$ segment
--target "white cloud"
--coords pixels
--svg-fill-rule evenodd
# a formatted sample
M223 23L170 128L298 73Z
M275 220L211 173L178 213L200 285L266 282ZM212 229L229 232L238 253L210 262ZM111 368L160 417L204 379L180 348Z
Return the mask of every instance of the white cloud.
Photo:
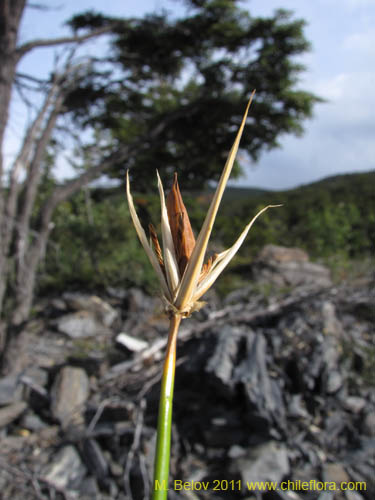
M375 84L375 72L367 71L342 73L332 77L317 81L314 87L314 91L329 102L320 106L319 117L323 118L326 124L332 125L336 124L336 127L341 127L347 125L354 127L358 125L373 127L373 109L375 109L375 94L373 91Z
M354 33L345 38L343 45L344 49L346 49L350 51L361 52L369 56L374 57L375 37L375 29L371 28L364 32Z
M369 6L369 7L373 7L374 5L374 0L344 0L344 3L348 6L353 9L361 8ZM338 4L342 4L343 3L342 0L337 2Z

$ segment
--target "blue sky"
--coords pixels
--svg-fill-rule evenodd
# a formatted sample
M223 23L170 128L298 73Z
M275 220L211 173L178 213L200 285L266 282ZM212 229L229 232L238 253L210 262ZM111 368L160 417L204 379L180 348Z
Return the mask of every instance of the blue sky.
M244 0L241 5L255 15L269 15L277 8L285 8L294 11L295 17L307 20L306 36L312 45L312 50L301 59L307 68L300 81L300 87L324 97L328 102L316 106L313 119L304 123L306 132L302 138L286 136L281 139L282 148L263 154L256 165L246 164L246 175L235 184L275 189L285 189L311 182L330 175L375 169L375 122L374 118L375 96L375 0ZM166 9L175 15L184 14L182 3L176 0L113 0L105 2L101 0L50 0L47 4L54 8L46 12L28 9L23 20L21 42L36 38L56 37L67 32L62 23L73 14L89 9L95 9L114 16L134 16L157 10ZM8 162L14 153L24 128L25 116L16 97L13 103L6 151ZM53 59L53 51L48 49L38 49L25 58L20 69L36 76L48 73ZM85 49L94 53L98 48L92 41Z

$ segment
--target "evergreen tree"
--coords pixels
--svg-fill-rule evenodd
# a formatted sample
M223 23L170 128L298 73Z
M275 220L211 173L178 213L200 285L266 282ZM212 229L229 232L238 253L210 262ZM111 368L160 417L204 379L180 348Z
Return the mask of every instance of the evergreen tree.
M77 122L82 126L92 126L102 131L103 151L113 150L142 137L136 156L113 166L109 174L123 179L125 169L131 167L131 174L136 180L137 189L150 187L148 180L157 167L164 175L177 169L183 187L201 186L208 180L217 179L239 123L250 92L256 87L256 97L240 147L255 161L263 150L277 148L279 136L286 133L302 134L302 120L311 116L313 104L319 100L315 95L297 88L298 77L304 68L295 57L308 51L309 45L304 36L304 21L294 19L290 12L278 10L269 18L255 17L239 7L239 2L234 0L190 0L188 15L175 19L164 14L150 15L140 19L128 19L117 25L110 57L99 61L76 90L72 92L67 102ZM69 23L75 30L98 28L109 22L107 18L91 13L86 13L72 18ZM108 72L109 62L113 70Z

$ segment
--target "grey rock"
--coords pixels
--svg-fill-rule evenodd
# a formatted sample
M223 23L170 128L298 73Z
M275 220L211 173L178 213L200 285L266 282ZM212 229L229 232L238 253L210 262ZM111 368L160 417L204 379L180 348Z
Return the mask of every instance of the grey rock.
M57 298L51 300L50 305L55 309L59 311L66 311L67 309L67 305L65 301L61 299Z
M343 461L347 471L353 481L366 481L366 498L374 498L375 494L375 480L374 476L375 464L375 439L366 437L360 439L359 447L349 452Z
M48 381L48 376L47 371L37 366L30 366L23 372L22 376L27 378L29 379L35 384L41 387L45 387Z
M323 377L323 384L325 389L328 394L332 394L338 391L342 386L344 382L344 377L339 367L340 349L337 341L334 337L331 336L325 337L320 349L323 365L322 363Z
M93 313L86 311L80 311L72 313L61 316L56 322L56 326L59 332L66 334L71 338L80 338L95 337L109 334L109 329L99 321L97 319Z
M84 478L80 486L79 491L79 500L102 500L102 496L101 494L95 477L90 476L85 478Z
M235 460L237 466L244 482L271 481L280 482L290 471L288 456L286 447L274 441L270 441L260 445L250 448L246 457L241 457Z
M237 329L234 327L224 326L220 331L214 351L212 355L208 360L205 370L215 382L215 386L225 395L229 393L233 385L233 371L239 346L239 342L243 335L242 330Z
M303 250L299 248L291 247L286 247L269 244L264 246L257 256L257 260L261 261L265 261L286 262L305 262L309 261L309 257L307 253Z
M329 373L328 373L326 381L326 389L327 393L332 394L336 392L341 388L343 383L343 379L341 373L336 370Z
M62 295L70 308L76 311L87 311L93 314L99 322L108 327L110 327L118 317L117 311L109 304L97 296L93 295L86 295L78 293L66 293Z
M33 413L27 413L27 414L23 416L21 423L22 427L34 432L37 432L48 427L46 423L42 421L42 420L37 414Z
M371 412L366 414L366 415L363 421L363 433L372 437L375 437L375 412L373 411Z
M73 446L69 445L64 447L53 457L52 461L45 469L42 473L44 480L59 489L75 490L79 488L81 482L86 474L86 470L77 451Z
M333 335L338 338L342 337L343 333L343 328L341 324L336 315L336 311L335 307L333 303L329 301L325 301L322 307L323 329L324 333Z
M126 296L127 295L127 291L126 289L109 286L106 289L106 291L110 297L112 297L119 300L123 300Z
M329 371L337 369L340 355L340 351L339 346L336 340L332 337L327 337L321 347L323 358L324 363L326 371Z
M84 409L85 403L89 395L89 380L87 374L83 369L74 367L67 366L62 368L53 385L51 394L52 398L51 410L54 417L61 422L62 426L65 428L71 424L78 424L82 422L82 416Z
M85 460L88 466L90 471L97 479L101 480L108 477L109 471L109 466L100 446L96 440L92 439L84 440L83 447L83 452Z
M30 366L25 370L20 379L25 388L24 394L24 398L28 400L36 393L47 402L49 399L49 395L46 387L48 380L48 376L46 371L36 366Z
M231 446L228 452L228 457L234 459L246 456L246 449L236 444Z
M361 494L354 490L345 490L344 494L346 499L349 500L362 500L363 498L363 496Z
M324 490L317 496L317 500L333 500L334 496L333 492L325 490Z
M294 418L309 418L309 415L306 409L303 405L301 394L294 394L291 398L288 405L288 416Z
M339 435L343 432L347 425L347 421L344 414L339 411L335 411L330 414L325 420L326 439L329 441L336 440Z
M363 410L366 405L366 401L364 398L356 396L348 396L344 401L344 407L348 410L354 413L359 413Z
M256 281L262 283L262 282L271 283L280 287L288 286L313 285L320 287L332 286L332 283L329 269L321 265L314 263L308 262L308 255L300 249L281 247L271 245L267 245L260 253L255 262L252 268L253 275Z
M22 402L17 402L6 406L0 409L0 428L5 426L12 422L21 416L24 411L28 408L26 403L21 401Z
M20 384L20 379L18 375L10 375L0 379L0 405L5 405L16 402L21 401L23 392L23 387L21 383Z
M350 478L343 465L339 463L329 463L324 465L322 471L322 475L323 481L331 482L335 482L339 488L341 482L349 482Z
M134 313L138 313L142 311L146 311L151 312L155 304L154 299L150 297L143 293L140 289L134 288L130 288L127 292L126 299L126 303L127 309L130 314Z
M281 393L281 389L276 380L270 378L267 368L266 355L266 342L264 336L260 333L256 333L249 331L247 338L247 351L245 360L234 370L234 381L244 385L246 395L250 408L256 414L270 424L272 422L280 427L285 427L285 409Z

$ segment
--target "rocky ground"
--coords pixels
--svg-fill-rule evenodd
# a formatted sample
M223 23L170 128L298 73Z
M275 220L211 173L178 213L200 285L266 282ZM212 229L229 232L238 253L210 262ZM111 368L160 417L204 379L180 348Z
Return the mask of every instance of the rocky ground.
M328 269L309 261L305 253L297 249L266 247L251 269L246 270L251 286L231 293L222 301L212 294L205 308L183 323L179 337L174 409L170 499L233 498L356 500L375 498L375 398L373 326L374 282L370 276L353 283L332 284ZM136 290L109 289L103 298L74 292L38 301L32 319L15 333L3 363L3 375L0 382L0 495L3 499L149 499L161 368L168 321L162 316L160 302ZM315 491L311 488L303 490L297 486L313 480L317 482L363 482L362 489L355 491ZM290 491L251 493L246 482L263 481L290 481Z

